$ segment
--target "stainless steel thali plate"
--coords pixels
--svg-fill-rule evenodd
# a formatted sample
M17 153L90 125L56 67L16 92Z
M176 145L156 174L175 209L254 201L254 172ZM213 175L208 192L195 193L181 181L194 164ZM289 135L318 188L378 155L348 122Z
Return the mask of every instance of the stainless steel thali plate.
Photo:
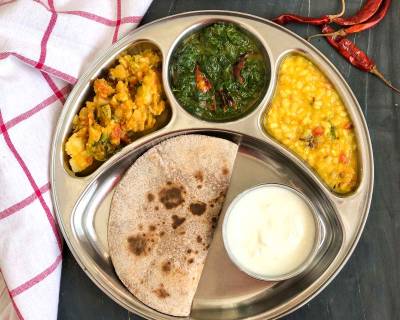
M110 203L115 186L128 167L144 152L166 138L182 134L198 133L220 137L239 143L239 148L226 200L221 215L222 219L226 208L236 195L249 187L262 183L282 183L301 191L312 201L318 212L322 235L316 260L306 272L295 278L277 283L269 283L251 278L236 268L229 259L224 249L221 234L221 222L217 227L198 289L192 307L191 319L273 319L291 312L307 302L325 287L343 267L357 244L367 218L373 189L373 158L369 134L362 112L354 95L335 67L315 48L293 33L267 20L241 13L222 11L202 11L182 14L165 18L146 25L129 34L103 53L80 79L66 102L56 130L52 150L51 180L55 210L60 228L69 247L79 264L96 285L123 307L148 319L172 319L176 318L158 312L146 306L129 293L116 276L108 254L107 235L107 226ZM264 133L262 126L262 120L275 88L280 61L290 52L301 53L314 62L329 79L340 95L354 124L359 149L360 181L356 191L346 196L340 196L331 192L314 172L302 160ZM156 47L163 56L163 83L172 111L165 120L165 126L150 134L140 138L116 154L87 177L75 177L67 167L63 150L64 143L70 131L73 116L77 113L88 94L92 80L111 64L122 50L133 51L144 46ZM202 121L189 114L178 104L171 91L168 76L168 66L172 52L183 36L192 29L220 20L234 22L253 34L262 44L269 60L271 76L269 86L263 99L251 113L238 120L222 123Z

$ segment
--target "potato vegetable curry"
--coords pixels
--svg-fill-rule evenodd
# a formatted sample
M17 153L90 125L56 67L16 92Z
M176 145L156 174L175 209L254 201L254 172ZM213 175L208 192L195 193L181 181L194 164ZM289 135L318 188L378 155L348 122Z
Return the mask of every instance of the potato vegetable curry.
M161 66L161 56L154 50L147 49L135 55L123 54L119 57L117 65L109 70L108 78L96 79L93 84L94 94L92 101L87 101L85 105L73 119L72 133L65 145L65 150L69 157L69 161L72 171L77 172L83 171L92 165L94 161L105 161L122 147L132 142L138 132L149 130L155 126L158 117L166 108L166 101L163 90L160 70Z
M333 86L321 71L309 60L301 55L294 54L287 57L281 64L276 92L264 120L264 125L268 133L297 154L315 170L332 190L338 193L346 193L354 190L358 182L358 165L357 144L352 122L341 99Z
M237 26L231 23L216 23L195 32L184 40L178 47L173 54L170 74L172 89L179 103L191 113L202 119L217 121L234 119L239 117L250 110L259 99L263 96L268 76L264 56L254 39Z

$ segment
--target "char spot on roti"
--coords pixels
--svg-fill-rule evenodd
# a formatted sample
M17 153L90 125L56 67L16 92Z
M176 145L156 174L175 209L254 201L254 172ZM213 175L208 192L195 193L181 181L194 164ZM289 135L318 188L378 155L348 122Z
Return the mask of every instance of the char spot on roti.
M162 189L159 193L159 201L164 205L166 209L171 209L177 207L182 204L184 200L182 196L182 187L172 186L174 187L167 187ZM172 185L172 181L168 181L166 185Z
M152 291L158 296L156 297L158 297L162 299L169 297L170 295L165 289L161 283L160 287Z
M171 262L169 261L165 261L167 262L164 262L162 266L162 270L166 273L169 273L171 270Z
M137 299L157 311L176 316L188 316L196 289L199 282L213 234L213 216L217 221L228 186L238 145L223 139L199 135L186 135L169 139L150 149L135 161L122 178L115 190L111 204L108 228L108 237L110 256L116 272L121 281ZM229 174L223 175L222 167L227 167ZM201 172L202 183L199 179L197 172ZM149 202L149 193L155 196Z
M198 243L202 243L202 238L199 234L196 238L196 240Z
M211 226L213 229L216 228L218 220L217 217L212 217L211 222Z
M204 178L203 173L201 171L197 171L194 175L195 179L199 182L203 182Z
M206 203L199 201L190 204L189 208L193 215L201 216L206 210L207 206Z
M137 256L139 256L145 253L147 244L147 240L144 236L140 235L136 235L138 236L133 236L128 238L129 247L131 251L132 252Z
M186 218L183 218L176 215L173 215L172 218L173 222L172 223L172 228L175 229L177 228L185 222Z
M152 193L148 193L147 196L148 202L152 202L154 199L155 198L153 194Z

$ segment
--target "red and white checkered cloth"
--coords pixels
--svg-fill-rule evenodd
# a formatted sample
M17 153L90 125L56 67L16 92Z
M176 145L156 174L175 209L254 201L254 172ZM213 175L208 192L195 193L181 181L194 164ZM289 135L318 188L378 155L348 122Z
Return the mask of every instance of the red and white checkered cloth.
M0 269L6 285L0 280L0 320L13 318L42 320L56 319L57 313L62 256L62 241L55 222L50 195L51 189L49 182L49 161L51 140L57 119L65 99L76 80L85 68L104 48L109 46L124 34L137 26L152 0L88 0L76 1L72 0L36 1L29 0L7 1L0 0Z

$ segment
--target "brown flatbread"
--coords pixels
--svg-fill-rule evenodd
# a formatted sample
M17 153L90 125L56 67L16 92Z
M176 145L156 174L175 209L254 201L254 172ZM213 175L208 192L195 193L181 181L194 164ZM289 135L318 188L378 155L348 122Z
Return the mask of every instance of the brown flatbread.
M237 150L237 145L224 139L198 135L184 135L167 140L152 148L138 159L127 172L117 187L112 200L108 229L108 239L111 258L117 274L125 286L140 300L147 305L161 312L176 316L186 316L190 314L191 305L201 274L212 237L225 196Z

